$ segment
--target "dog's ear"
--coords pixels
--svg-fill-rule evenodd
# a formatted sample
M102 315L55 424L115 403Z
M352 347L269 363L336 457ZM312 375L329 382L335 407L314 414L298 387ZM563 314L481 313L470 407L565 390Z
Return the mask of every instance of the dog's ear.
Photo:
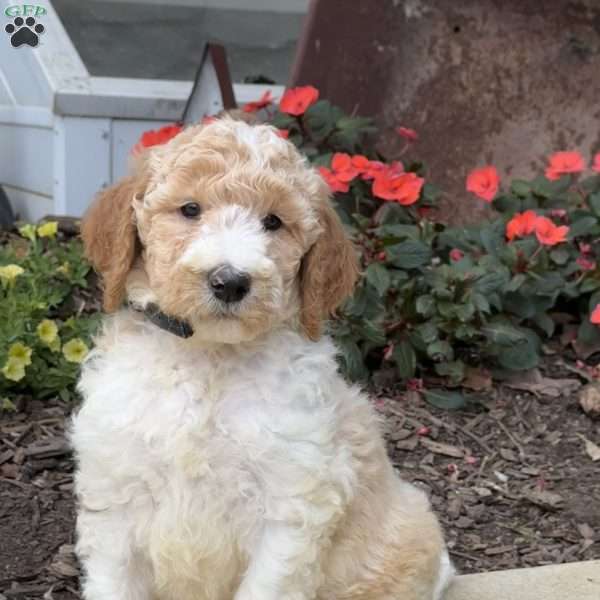
M124 299L126 279L136 257L139 245L133 207L133 200L136 194L143 193L143 181L138 175L127 177L101 192L88 210L82 221L81 233L85 250L85 255L102 278L103 286L103 307L108 312L113 312L119 308Z
M321 333L322 322L334 313L339 306L353 291L359 272L355 251L345 232L340 220L327 197L321 199L317 207L319 222L322 230L317 240L302 260L300 283L301 307L301 324L304 332L311 340L317 340Z

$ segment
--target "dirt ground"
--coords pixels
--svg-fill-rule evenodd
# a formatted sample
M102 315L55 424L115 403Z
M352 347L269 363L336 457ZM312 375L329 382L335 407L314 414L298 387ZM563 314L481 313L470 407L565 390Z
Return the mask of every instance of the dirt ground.
M426 489L442 522L453 559L462 573L541 565L600 558L600 462L593 462L585 447L585 440L600 440L600 422L591 420L579 409L575 389L579 380L555 365L547 365L553 377L570 377L572 393L558 396L551 386L533 388L536 394L500 385L483 394L483 404L458 413L438 410L425 403L417 392L377 394L373 401L383 417L390 455L402 476ZM64 438L65 420L72 408L58 400L20 402L18 413L0 416L0 600L36 598L63 600L79 597L78 566L73 553L74 533L73 462Z

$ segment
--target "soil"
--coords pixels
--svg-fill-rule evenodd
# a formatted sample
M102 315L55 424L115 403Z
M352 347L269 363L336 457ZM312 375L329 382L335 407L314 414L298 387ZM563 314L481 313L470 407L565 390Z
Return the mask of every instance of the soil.
M418 392L376 393L373 401L383 420L390 455L402 476L427 490L443 525L453 559L462 573L541 565L600 558L600 462L594 462L585 449L584 439L600 441L600 422L591 420L579 407L576 392L556 397L544 395L544 386L533 393L516 391L503 384L483 393L483 403L466 410L450 412L430 407ZM78 567L73 551L74 536L73 463L63 434L72 407L57 399L44 402L20 400L17 413L0 415L0 600L36 598L65 600L79 597ZM570 376L569 382L581 385L571 372L563 372L553 363L546 367L553 377Z

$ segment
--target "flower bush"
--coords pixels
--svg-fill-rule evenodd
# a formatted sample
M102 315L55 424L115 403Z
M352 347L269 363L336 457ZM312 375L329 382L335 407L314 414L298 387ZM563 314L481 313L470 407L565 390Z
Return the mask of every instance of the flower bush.
M60 239L56 222L46 222L37 226L28 224L20 228L18 236L10 236L9 242L0 246L0 369L0 405L5 409L12 407L11 395L20 394L32 394L39 398L58 394L66 400L72 395L79 367L90 346L90 337L97 324L98 316L85 314L82 300L77 305L75 293L87 287L88 263L83 259L81 243L76 239Z
M248 110L260 110L277 127L289 132L289 138L319 170L334 194L334 204L360 252L363 275L354 295L331 325L340 350L343 367L353 380L382 375L410 381L428 372L449 385L459 385L472 369L486 368L497 373L530 369L538 364L544 342L561 331L563 343L574 343L579 350L600 347L600 271L596 257L600 251L600 175L579 178L586 167L584 159L578 152L559 152L550 156L545 174L530 181L516 180L502 187L497 169L490 165L471 170L464 185L475 201L490 203L497 216L474 226L449 227L435 219L435 204L440 192L426 180L422 163L387 158L373 150L374 128L370 119L347 115L327 101L320 100L314 87L286 91L276 110L270 96L263 96L261 105ZM405 141L404 154L419 137L414 130L400 125L395 131ZM600 153L594 157L592 170L600 173ZM447 396L439 404L459 404L455 396Z

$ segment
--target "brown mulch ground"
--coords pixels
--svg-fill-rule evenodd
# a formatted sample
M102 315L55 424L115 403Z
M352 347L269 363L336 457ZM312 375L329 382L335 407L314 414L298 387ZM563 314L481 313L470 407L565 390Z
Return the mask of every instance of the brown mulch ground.
M384 416L390 454L404 477L427 489L445 529L451 554L461 572L475 572L600 558L600 462L593 462L585 450L583 438L600 442L600 422L591 420L579 409L576 393L558 397L515 391L503 385L485 393L486 409L478 405L467 411L447 412L431 408L416 393L380 395L374 402ZM71 408L58 400L22 403L18 414L0 415L0 600L35 598L65 600L79 597L78 568L73 552L74 506L72 496L73 463L64 439L65 417ZM549 365L554 377L574 376Z

